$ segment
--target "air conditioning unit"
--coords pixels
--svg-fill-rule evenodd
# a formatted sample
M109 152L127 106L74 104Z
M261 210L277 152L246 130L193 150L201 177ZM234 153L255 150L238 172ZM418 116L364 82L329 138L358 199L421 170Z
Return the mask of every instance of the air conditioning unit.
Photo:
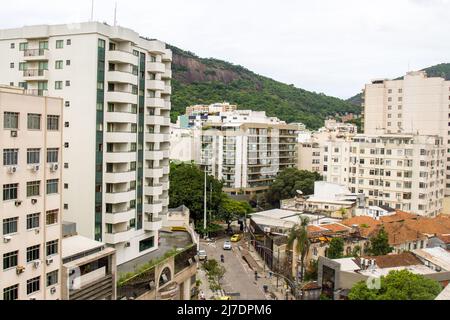
M32 297L28 300L36 300L36 298L34 297Z
M32 168L32 170L36 172L39 171L40 167L39 165L34 165Z
M3 238L3 242L6 243L10 242L12 239L12 237L10 236L4 236Z
M59 166L57 163L53 163L50 168L51 171L53 172L58 170Z
M126 242L125 245L125 247L130 247L131 245L131 243L130 242Z
M18 275L24 272L25 271L25 267L23 266L17 266L16 269L17 276Z
M36 260L34 261L33 262L33 267L36 269L40 266L41 262L40 260Z
M17 207L21 205L22 203L22 201L18 200L16 201L15 202L15 206Z
M12 138L13 137L18 137L18 132L14 130L10 132L12 133L10 134Z
M34 204L36 204L38 200L36 199L31 199L31 203Z
M53 287L50 289L50 293L53 294L57 293L56 292L56 288L54 287Z
M17 166L11 166L8 168L8 172L11 174L16 173L17 171Z
M266 233L270 233L271 232L271 228L269 227L264 227L264 232Z
M49 257L47 258L46 259L46 264L49 265L53 263L53 258Z
M35 230L35 234L39 234L40 233L40 229L35 229L34 232Z

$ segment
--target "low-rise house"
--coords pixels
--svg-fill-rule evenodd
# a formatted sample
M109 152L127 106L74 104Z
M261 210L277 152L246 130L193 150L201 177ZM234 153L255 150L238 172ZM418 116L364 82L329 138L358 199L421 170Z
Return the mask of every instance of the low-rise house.
M323 257L319 257L318 274L318 283L322 288L322 294L336 300L341 299L346 299L348 293L354 285L360 281L366 281L371 278L371 283L377 283L376 279L387 275L394 270L406 270L440 282L444 287L450 279L450 254L448 251L438 248L438 250L423 249L395 254L381 256L354 258L330 259Z

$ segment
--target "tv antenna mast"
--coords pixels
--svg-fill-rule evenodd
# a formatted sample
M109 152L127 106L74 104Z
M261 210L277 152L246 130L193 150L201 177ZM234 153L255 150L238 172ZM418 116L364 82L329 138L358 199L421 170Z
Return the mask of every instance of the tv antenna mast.
M115 3L114 18L114 26L117 26L117 0Z
M94 0L92 0L91 3L91 16L90 21L92 22L94 19Z

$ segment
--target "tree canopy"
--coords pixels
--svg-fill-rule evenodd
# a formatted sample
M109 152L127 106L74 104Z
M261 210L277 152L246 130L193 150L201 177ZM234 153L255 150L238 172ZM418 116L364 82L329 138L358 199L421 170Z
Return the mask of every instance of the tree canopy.
M344 251L344 240L341 238L332 238L331 242L330 240L330 245L327 251L327 257L331 259L338 259L343 257Z
M173 208L184 205L190 209L191 218L196 222L202 220L204 215L204 174L195 164L189 163L172 163L170 165L170 182L169 197L170 201L169 206ZM216 212L219 210L223 196L222 191L223 183L211 176L207 176L207 209Z
M224 220L227 224L229 229L232 222L252 212L252 208L248 202L244 201L237 201L231 198L227 194L223 194L222 197L221 204L219 210L219 217Z
M314 182L322 179L319 173L303 170L299 170L295 168L288 168L283 171L278 175L273 183L267 192L267 202L274 206L279 206L281 200L292 198L297 195L297 190L301 190L304 195L313 194L314 192Z
M385 228L381 228L377 235L371 238L370 241L370 245L369 249L368 254L375 256L379 256L384 255L391 253L393 249L389 244L389 242L388 235L384 229Z
M378 286L374 288L368 288L365 281L358 282L351 290L349 294L349 299L352 300L434 300L441 291L442 287L437 281L423 277L424 276L411 273L407 270L401 270L399 271L392 271L386 276L381 278Z

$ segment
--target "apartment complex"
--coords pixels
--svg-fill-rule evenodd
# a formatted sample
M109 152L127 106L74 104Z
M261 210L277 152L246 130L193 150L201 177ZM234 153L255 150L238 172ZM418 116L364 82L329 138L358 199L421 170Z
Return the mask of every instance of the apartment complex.
M450 195L450 150L448 146L450 142L450 82L440 77L428 77L424 71L408 72L401 80L375 80L365 86L364 95L364 120L365 134L396 133L415 133L423 135L438 135L444 138L444 144L447 149L445 162L446 172L446 195Z
M445 168L446 152L443 140L440 136L403 134L387 134L385 135L357 135L350 141L330 141L325 144L324 153L324 179L330 182L342 184L348 186L352 193L364 193L368 200L368 206L380 206L385 205L393 208L428 216L435 216L441 212L443 202L445 185Z
M60 223L61 217L62 170L60 166L63 160L61 153L63 147L62 132L62 114L63 104L62 99L24 95L22 88L0 87L0 151L2 155L2 163L0 173L0 183L2 190L2 197L0 201L0 217L2 224L0 251L0 300L55 300L61 298L61 227Z
M162 42L143 38L133 31L125 28L94 22L80 24L27 26L19 29L0 30L0 84L11 84L22 87L30 94L56 96L64 99L64 121L63 208L64 218L77 223L81 235L113 246L117 251L118 265L158 248L158 231L161 227L161 218L168 211L170 107L171 85L171 64L172 54Z
M266 116L264 112L258 112L247 110L240 110L229 113L221 113L215 117L211 117L203 125L201 132L201 157L200 162L209 174L224 180L224 191L234 194L243 192L250 194L266 190L279 172L287 168L295 167L297 163L296 148L297 125L290 125L276 118Z

